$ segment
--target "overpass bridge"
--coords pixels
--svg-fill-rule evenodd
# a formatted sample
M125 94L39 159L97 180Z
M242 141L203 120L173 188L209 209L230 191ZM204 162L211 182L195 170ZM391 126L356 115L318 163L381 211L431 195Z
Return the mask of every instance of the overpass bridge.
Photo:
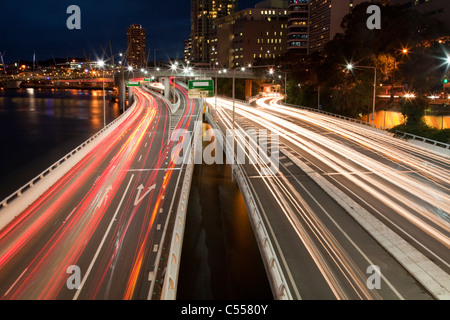
M244 68L238 68L230 70L221 68L211 69L204 69L184 67L178 67L172 64L172 68L145 68L137 70L132 70L122 69L114 74L114 83L119 92L119 103L122 110L126 106L127 88L126 83L133 79L139 79L142 81L145 79L153 79L158 82L164 83L165 87L165 93L169 92L169 79L176 79L176 81L186 84L190 79L201 78L224 79L245 79L245 92L251 93L252 80L257 79L270 79L271 77L267 70L273 66L256 66ZM248 94L249 98L252 94Z

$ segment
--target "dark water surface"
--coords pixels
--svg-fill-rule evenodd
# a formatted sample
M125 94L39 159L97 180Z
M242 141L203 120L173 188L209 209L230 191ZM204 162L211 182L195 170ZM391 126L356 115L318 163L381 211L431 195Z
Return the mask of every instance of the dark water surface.
M103 125L103 90L70 90L34 89L0 90L0 201L14 192L43 171L70 152L101 129ZM119 105L111 100L108 91L106 97L106 123L110 122L120 115Z

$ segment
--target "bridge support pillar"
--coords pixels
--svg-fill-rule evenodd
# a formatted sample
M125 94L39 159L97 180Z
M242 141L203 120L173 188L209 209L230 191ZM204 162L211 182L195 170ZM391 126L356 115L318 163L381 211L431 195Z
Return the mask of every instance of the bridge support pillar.
M120 110L124 111L125 110L126 102L126 90L125 81L120 81L119 84L118 88L119 90L119 104Z
M133 102L133 98L132 87L128 87L128 106L131 106Z
M163 83L164 87L164 94L165 98L169 100L170 98L170 81L168 77L162 77L160 81L161 82Z
M252 96L252 80L245 80L245 100L247 103Z

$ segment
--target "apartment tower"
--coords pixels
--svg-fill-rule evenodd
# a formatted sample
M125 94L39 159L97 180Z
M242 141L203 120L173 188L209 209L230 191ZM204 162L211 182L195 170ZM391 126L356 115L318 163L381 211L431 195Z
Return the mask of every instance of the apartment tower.
M132 24L127 30L127 36L128 58L128 65L134 68L141 68L146 66L146 32L142 25L138 24Z
M212 36L215 32L214 20L231 14L237 10L238 2L237 0L191 0L191 32L190 36L192 43L192 47L191 58L194 65L201 66L210 66L211 60L210 54L211 52L211 40Z

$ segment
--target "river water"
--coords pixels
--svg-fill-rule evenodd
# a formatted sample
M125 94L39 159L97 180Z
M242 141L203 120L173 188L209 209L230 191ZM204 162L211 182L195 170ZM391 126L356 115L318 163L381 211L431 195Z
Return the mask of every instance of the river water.
M0 199L4 199L78 146L97 132L103 127L103 90L68 90L37 89L29 88L17 90L0 90L0 143L1 147L0 166ZM106 108L106 123L110 122L120 115L119 105L111 100L107 91L105 110Z
M232 181L230 167L226 165L197 166L195 168L189 203L181 263L178 290L178 299L261 299L268 300L273 299L259 252L243 200L236 183ZM100 130L103 126L103 92L94 90L66 90L36 89L0 90L0 201L25 184ZM121 114L118 104L110 100L107 92L106 101L106 124Z

